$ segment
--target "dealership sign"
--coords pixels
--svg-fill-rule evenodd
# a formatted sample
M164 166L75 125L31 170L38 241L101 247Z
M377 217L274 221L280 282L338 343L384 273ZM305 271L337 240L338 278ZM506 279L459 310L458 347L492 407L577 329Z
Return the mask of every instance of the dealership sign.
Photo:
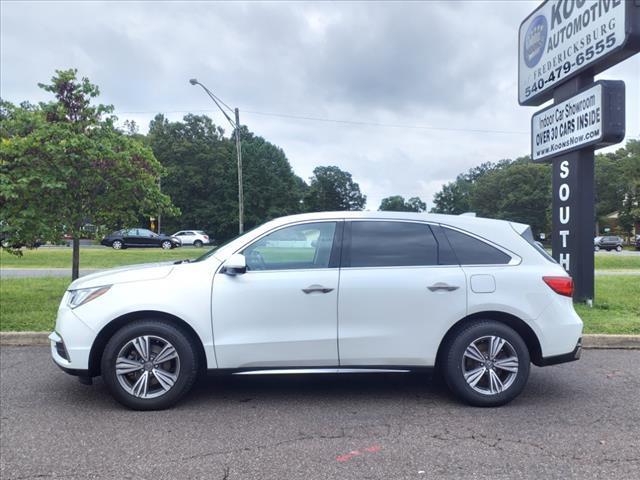
M623 140L625 133L625 87L623 81L599 81L565 101L548 107L534 114L531 121L531 159L536 162L545 161L560 154L591 146L596 149L617 143Z
M640 4L634 0L547 0L522 22L519 29L518 96L520 105L538 105L552 98L554 88L566 80L588 69L593 75L601 72L637 52L640 41Z

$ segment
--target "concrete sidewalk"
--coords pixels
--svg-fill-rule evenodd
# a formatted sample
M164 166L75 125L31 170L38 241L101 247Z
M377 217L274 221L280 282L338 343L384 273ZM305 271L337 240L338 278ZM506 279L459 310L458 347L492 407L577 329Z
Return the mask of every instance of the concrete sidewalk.
M0 278L28 278L51 277L71 277L71 268L2 268L0 271ZM101 271L106 269L80 269L79 273L80 277L97 272Z

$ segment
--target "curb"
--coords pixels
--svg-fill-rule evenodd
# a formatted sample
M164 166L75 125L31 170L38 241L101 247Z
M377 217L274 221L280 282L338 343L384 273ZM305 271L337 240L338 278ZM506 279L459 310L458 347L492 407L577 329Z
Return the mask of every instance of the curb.
M582 337L584 349L640 349L640 335L617 335L595 334L586 334ZM49 332L0 332L0 346L49 346L50 342L48 339Z

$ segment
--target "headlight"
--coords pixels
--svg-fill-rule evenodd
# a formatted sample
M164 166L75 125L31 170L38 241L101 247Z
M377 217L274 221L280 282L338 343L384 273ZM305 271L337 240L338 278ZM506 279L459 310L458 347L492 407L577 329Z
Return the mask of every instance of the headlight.
M111 288L111 284L107 286L102 286L98 287L88 288L73 290L69 291L69 296L67 302L69 307L74 308L78 307L91 301L101 296L107 292Z

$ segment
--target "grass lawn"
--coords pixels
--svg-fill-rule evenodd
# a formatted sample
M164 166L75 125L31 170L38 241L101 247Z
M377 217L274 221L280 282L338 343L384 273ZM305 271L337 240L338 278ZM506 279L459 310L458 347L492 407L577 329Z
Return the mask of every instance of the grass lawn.
M63 278L18 278L16 279L0 279L0 331L50 331L54 326L56 313L61 297L71 280ZM596 300L594 308L589 308L584 305L577 305L576 309L585 323L585 333L632 334L640 334L640 275L609 275L596 277Z
M640 334L640 275L608 275L596 277L594 308L590 308L585 305L576 305L576 310L585 323L585 333L626 334Z
M15 279L0 279L0 331L50 331L54 327L57 309L63 294L70 283L70 278L17 278Z
M193 259L207 252L209 248L182 247L177 249L165 250L158 248L143 248L116 250L106 247L80 248L80 268L107 268L125 265L176 260L189 258ZM71 268L72 252L71 247L53 247L51 248L41 248L33 250L24 249L21 257L9 254L5 251L0 252L0 267L5 268Z
M604 252L595 255L595 270L640 270L640 254L636 255L626 255L610 252Z

